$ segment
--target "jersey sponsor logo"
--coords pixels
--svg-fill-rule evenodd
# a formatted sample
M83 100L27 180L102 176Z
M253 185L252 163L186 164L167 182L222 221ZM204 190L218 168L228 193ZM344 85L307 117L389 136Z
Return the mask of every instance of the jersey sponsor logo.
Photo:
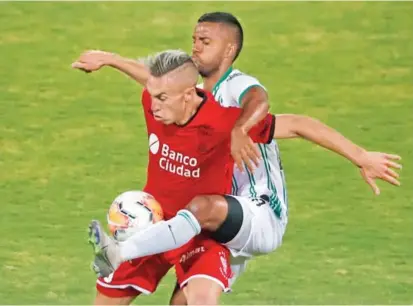
M159 153L163 156L159 160L159 167L164 170L178 175L180 176L198 178L200 177L200 169L198 166L198 161L196 158L185 155L180 152L172 150L169 145L165 143L161 144L158 137L152 133L149 137L149 146L150 152L155 155Z
M201 253L205 252L205 250L204 246L200 246L202 247L197 247L189 251L182 255L180 259L180 263L184 263L185 262L195 255Z
M244 74L240 72L237 72L232 74L225 80L228 82L235 78L239 76L244 75Z
M232 276L230 271L228 268L228 263L226 255L223 251L220 251L219 254L221 265L219 268L220 271L222 276L227 279L231 278Z
M154 134L152 132L149 137L149 148L152 154L156 154L158 152L160 144L159 141L158 137Z

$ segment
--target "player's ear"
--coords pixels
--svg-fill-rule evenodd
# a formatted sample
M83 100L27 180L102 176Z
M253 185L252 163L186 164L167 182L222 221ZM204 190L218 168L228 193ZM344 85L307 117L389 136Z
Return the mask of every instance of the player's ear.
M185 102L193 101L195 97L196 93L196 91L195 87L190 87L185 90L184 97Z
M228 58L234 58L236 50L236 45L233 43L228 43L225 53L225 57Z

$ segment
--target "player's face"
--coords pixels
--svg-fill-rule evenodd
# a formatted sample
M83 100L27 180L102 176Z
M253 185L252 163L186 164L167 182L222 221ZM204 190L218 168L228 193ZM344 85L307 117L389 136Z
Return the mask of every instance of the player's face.
M168 125L179 122L185 114L185 104L187 93L186 91L180 90L178 88L171 79L166 76L160 77L151 77L147 81L146 87L151 97L152 102L151 107L155 120Z
M228 46L228 32L224 30L220 23L203 22L196 24L193 35L192 53L192 57L202 77L207 77L219 69L219 67L225 56L225 53Z

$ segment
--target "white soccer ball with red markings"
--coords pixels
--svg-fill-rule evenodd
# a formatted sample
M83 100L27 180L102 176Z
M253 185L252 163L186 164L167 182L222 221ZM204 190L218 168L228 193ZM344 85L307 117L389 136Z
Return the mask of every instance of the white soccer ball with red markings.
M107 221L111 235L118 241L124 241L137 232L142 230L163 219L163 211L161 206L152 195L149 194L142 191L127 191L117 196L110 206L107 216Z

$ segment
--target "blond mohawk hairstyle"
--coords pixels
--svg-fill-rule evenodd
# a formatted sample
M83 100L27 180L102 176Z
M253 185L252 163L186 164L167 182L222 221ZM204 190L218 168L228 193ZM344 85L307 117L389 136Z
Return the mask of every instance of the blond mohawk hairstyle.
M148 68L152 76L156 77L160 77L186 64L190 64L194 65L191 56L185 52L180 50L167 50L155 54L144 59L144 63Z

